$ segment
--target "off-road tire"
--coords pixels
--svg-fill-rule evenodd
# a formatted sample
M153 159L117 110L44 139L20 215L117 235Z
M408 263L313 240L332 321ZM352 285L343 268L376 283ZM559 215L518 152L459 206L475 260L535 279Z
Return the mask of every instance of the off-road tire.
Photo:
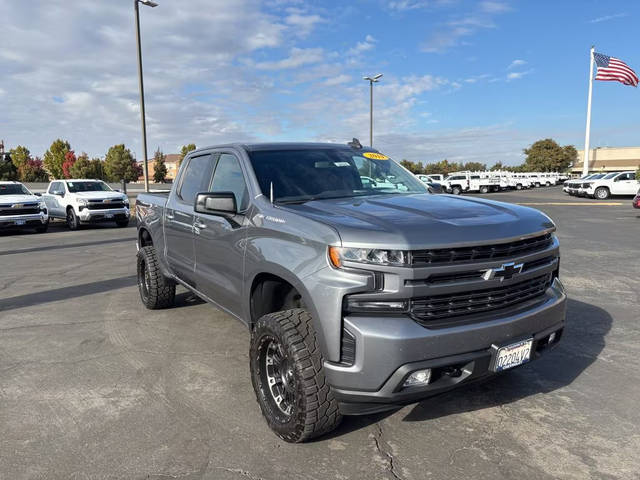
M175 282L167 278L162 274L157 256L153 246L146 246L139 250L137 256L137 278L139 291L142 302L146 308L153 310L167 308L174 304L176 288Z
M605 200L609 198L610 196L610 192L608 188L604 187L598 187L594 192L594 197L599 200Z
M342 418L332 391L325 378L323 370L323 360L317 340L310 313L302 309L293 309L264 315L257 321L252 332L250 348L250 365L252 384L263 415L269 427L281 438L288 442L295 443L303 442L331 431L338 426ZM286 360L292 372L292 402L290 415L283 413L274 399L271 388L266 379L268 365L264 361L264 352L274 341L279 342Z
M77 230L79 227L80 223L74 210L71 206L70 208L67 209L66 221L67 225L70 230Z

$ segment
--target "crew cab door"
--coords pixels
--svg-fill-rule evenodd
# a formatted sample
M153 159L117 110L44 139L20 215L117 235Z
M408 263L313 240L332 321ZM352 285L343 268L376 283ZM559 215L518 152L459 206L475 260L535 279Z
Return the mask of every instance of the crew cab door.
M59 182L55 181L50 183L48 190L43 196L43 198L47 207L49 215L55 217L66 217L65 206L63 198L66 194L65 189L64 182Z
M180 279L189 284L195 286L194 270L195 262L193 225L194 221L194 206L196 194L208 188L213 170L214 157L209 153L188 158L186 168L168 201L164 213L164 230L166 249L166 259L172 270Z
M611 185L611 193L617 195L635 195L638 189L638 183L635 178L635 173L622 173L614 179Z
M245 215L249 205L249 196L244 175L240 161L234 153L222 151L219 155L210 187L202 190L204 192L234 192L238 213L234 215L219 215L196 213L194 222L195 270L197 289L225 309L237 315L242 313L244 270L244 249L248 223Z

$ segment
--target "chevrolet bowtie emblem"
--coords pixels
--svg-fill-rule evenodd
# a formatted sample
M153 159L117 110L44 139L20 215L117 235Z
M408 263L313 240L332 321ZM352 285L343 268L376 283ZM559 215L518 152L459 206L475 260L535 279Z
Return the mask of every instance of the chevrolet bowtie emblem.
M111 203L111 200L109 199L105 199L104 198L103 203Z
M504 263L500 268L486 270L482 277L486 280L499 279L502 281L506 279L510 279L521 272L523 268L523 263L515 264L515 262Z
M23 208L24 206L24 204L13 204L11 208L20 209L18 208Z

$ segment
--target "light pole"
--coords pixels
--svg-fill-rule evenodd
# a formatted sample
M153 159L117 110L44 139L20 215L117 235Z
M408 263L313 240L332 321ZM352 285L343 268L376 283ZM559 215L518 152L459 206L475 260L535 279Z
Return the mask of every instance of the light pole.
M384 74L378 74L372 77L368 76L363 77L364 80L369 81L370 85L370 147L373 147L373 84L378 82L383 75Z
M143 168L145 188L145 192L149 192L148 164L147 153L146 128L145 109L143 76L140 31L139 8L139 2L150 7L156 7L158 4L150 0L134 0L134 4L136 27L137 56L138 60L139 86L142 135L143 152L144 158Z

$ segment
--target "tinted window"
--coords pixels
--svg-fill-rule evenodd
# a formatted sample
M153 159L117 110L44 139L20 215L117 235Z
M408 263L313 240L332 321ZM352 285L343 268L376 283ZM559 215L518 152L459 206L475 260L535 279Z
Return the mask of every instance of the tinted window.
M203 155L191 158L184 173L179 195L182 200L187 203L193 205L195 201L195 197L197 193L207 191L211 178L213 164L211 155Z
M112 191L108 185L103 182L89 181L74 181L74 182L68 180L67 185L69 192L73 193L95 191Z
M272 184L275 201L300 202L323 198L338 198L373 195L413 193L428 193L424 184L389 158L379 154L367 152L360 153L349 149L315 149L274 151L255 151L250 154L251 162L263 194L269 197Z
M21 184L0 184L0 195L30 195L30 192Z
M243 174L239 163L237 159L234 155L224 153L221 154L216 167L211 188L211 192L231 192L235 193L238 210L241 211L247 207L248 199L248 194Z

